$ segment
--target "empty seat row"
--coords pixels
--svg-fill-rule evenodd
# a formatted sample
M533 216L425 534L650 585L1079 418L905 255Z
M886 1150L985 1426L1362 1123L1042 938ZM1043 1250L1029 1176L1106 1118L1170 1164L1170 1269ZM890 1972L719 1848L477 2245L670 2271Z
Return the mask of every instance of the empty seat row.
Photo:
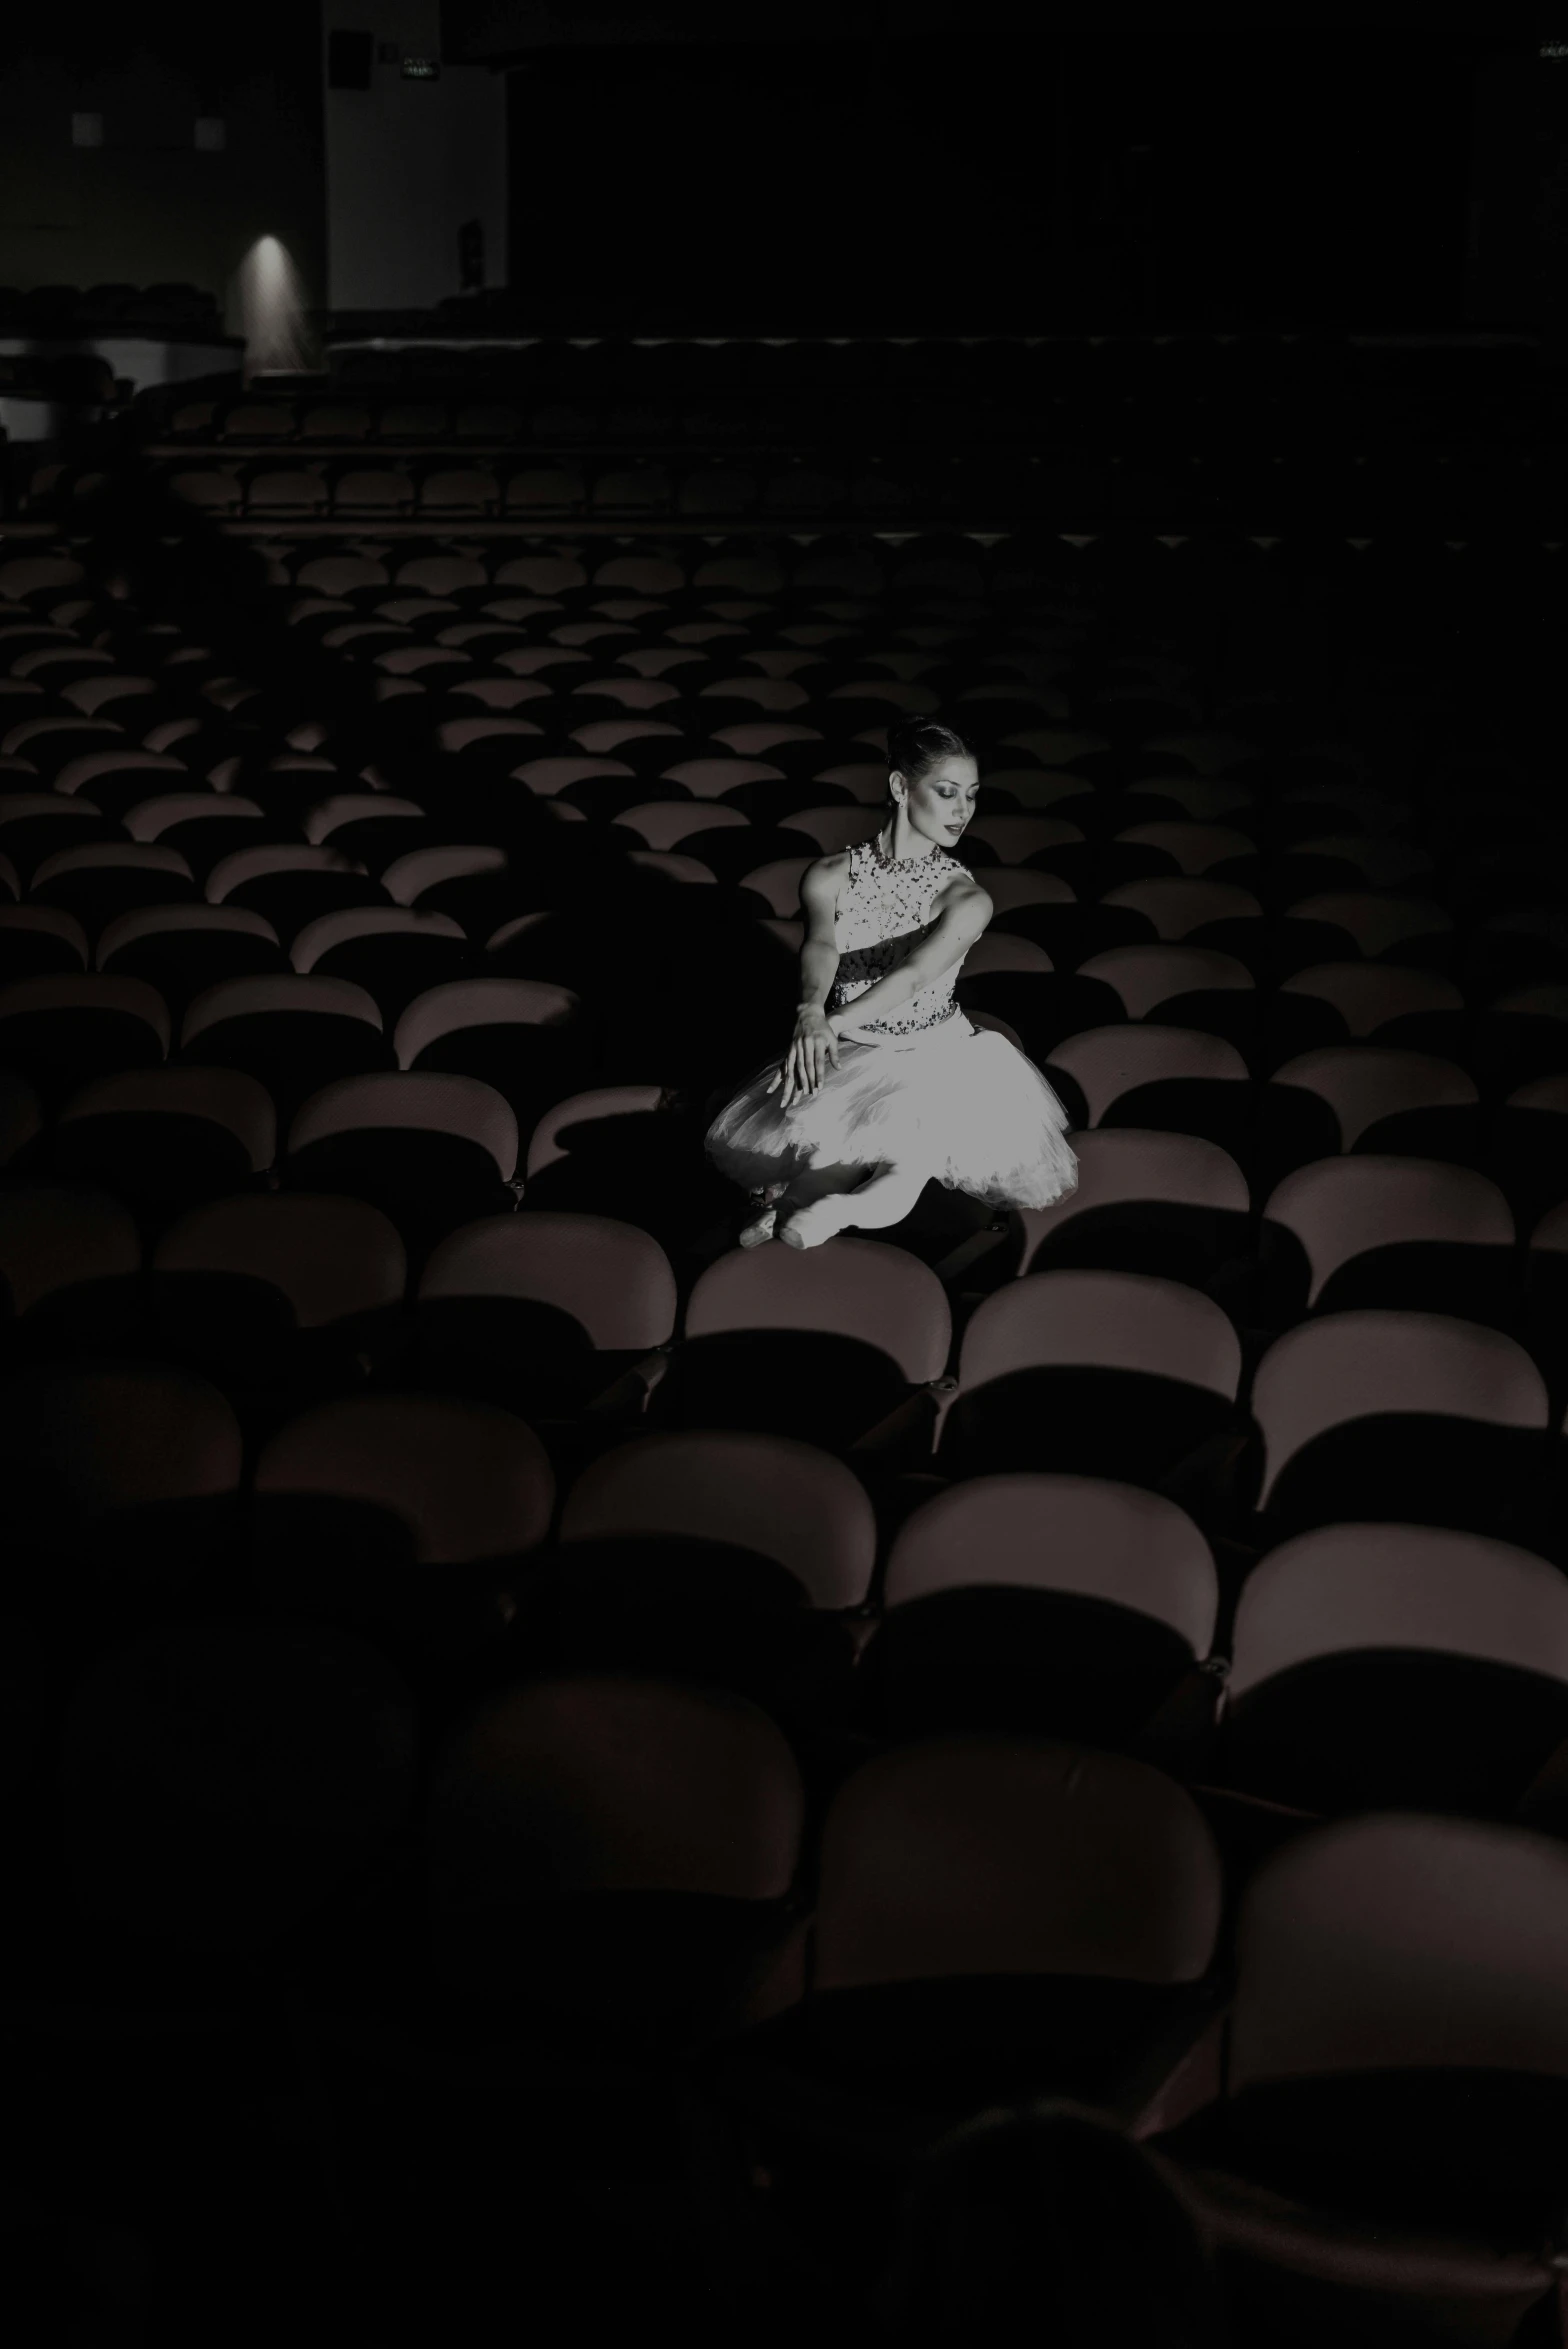
M796 1252L733 1246L741 1204L702 1167L705 1116L788 1029L800 862L868 817L882 743L790 737L574 744L486 727L498 717L287 627L294 580L236 620L195 535L132 620L179 612L180 649L227 648L163 724L193 724L186 772L100 769L103 862L53 870L16 812L17 934L68 949L58 1002L10 990L0 1078L0 1254L6 1275L7 1826L20 1922L5 1951L13 2128L70 2176L111 2146L122 2040L157 2041L157 2092L128 2098L138 2192L165 2161L186 2224L250 2176L234 2147L311 2189L291 2092L340 2151L355 2220L446 2242L439 2210L483 2237L496 2094L527 2083L530 2146L604 2095L623 2135L672 2076L688 2091L669 2172L740 2142L737 2219L788 2210L835 2277L857 2275L908 2151L987 2103L1071 2091L1152 2141L1238 2259L1306 2298L1346 2266L1376 2301L1451 2291L1494 2340L1554 2286L1540 2248L1555 2172L1550 1998L1560 1936L1568 1475L1560 1311L1561 1125L1551 766L1474 614L1448 679L1366 580L1252 549L1206 601L1201 566L1082 562L1054 751L1119 653L1178 664L1140 680L1199 700L1179 732L1232 731L1252 753L1167 751L1171 801L1119 791L1112 766L1066 784L1037 744L1007 759L1041 796L983 808L974 855L999 904L967 989L1060 1083L1082 1169L1072 1200L939 1237L929 1201L902 1232ZM47 898L149 847L237 953L290 951L290 968L223 974L143 996L129 1072L65 1065L145 952L176 975L195 935L154 904L117 932ZM288 824L281 846L362 863L394 927L325 950L239 897L303 869L263 866L209 905L234 828ZM1333 894L1348 926L1287 970L1200 934L1239 839L1271 870L1240 930ZM290 1105L334 955L384 958L350 1031L384 1057ZM594 1015L607 1081L520 1116L503 1096L530 1051ZM106 556L30 553L16 596L112 630ZM259 982L294 1007L274 1075L164 1060L265 1014ZM811 824L739 924L720 844L795 815ZM525 1006L564 1014L476 1030L498 1081L425 1065L447 1010ZM766 653L796 624L890 634L892 546L853 621L740 618ZM1358 806L1289 798L1325 737L1355 746ZM485 971L389 977L443 916ZM0 751L38 800L69 771L64 731ZM238 2028L167 2039L157 2020L196 1977ZM1327 840L1353 868L1276 896L1276 868ZM990 632L1007 606L963 593L912 626ZM141 639L109 633L97 677L167 676ZM292 1987L287 2035L255 1994L256 1957ZM520 613L518 649L555 655L560 611ZM199 780L258 815L163 807ZM1509 629L1541 578L1490 574ZM685 2204L674 2187L637 2221L662 2242ZM1217 713L1279 690L1271 732ZM79 2009L96 2019L89 2059L62 2073ZM1111 847L1176 865L1112 875ZM663 979L618 983L651 941Z
M400 1571L425 1570L427 1621L470 1608L478 1586L513 1593L505 1614L471 1622L469 1640L510 1641L535 1672L566 1660L679 1668L681 1639L706 1656L705 1674L797 1727L783 1665L814 1653L815 1701L843 1704L877 1742L1001 1733L1074 1737L1147 1757L1237 1795L1318 1815L1400 1806L1559 1820L1562 1797L1549 1769L1568 1735L1568 1594L1558 1561L1443 1518L1344 1521L1321 1507L1292 1532L1290 1514L1228 1595L1200 1524L1156 1487L1059 1467L978 1471L921 1502L885 1541L857 1467L797 1439L739 1428L614 1435L558 1494L550 1453L515 1405L453 1392L337 1394L265 1430L251 1471L228 1403L188 1367L61 1364L7 1390L11 1600L67 1559L123 1574L145 1546L188 1591L249 1561L295 1613L371 1628L381 1607L420 1610ZM361 1336L398 1301L395 1252L362 1253L377 1234L302 1198L277 1219L295 1224L293 1268L257 1250L266 1217L193 1218L159 1251L160 1306L175 1342L215 1355L224 1281L288 1280L295 1301L345 1309L310 1326L318 1340L348 1321ZM670 1316L668 1298L616 1304L607 1266L523 1217L503 1252L488 1225L457 1236L420 1281L416 1343L435 1364L491 1313L521 1329L559 1297L568 1266L629 1354ZM320 1257L338 1239L361 1243L360 1278L334 1279ZM1338 1436L1375 1441L1376 1427L1340 1408ZM1289 1404L1270 1393L1265 1442L1289 1428ZM601 1345L585 1394L618 1365L617 1350ZM870 1641L843 1635L870 1607ZM783 1589L816 1623L778 1611ZM1321 1412L1330 1348L1316 1367Z

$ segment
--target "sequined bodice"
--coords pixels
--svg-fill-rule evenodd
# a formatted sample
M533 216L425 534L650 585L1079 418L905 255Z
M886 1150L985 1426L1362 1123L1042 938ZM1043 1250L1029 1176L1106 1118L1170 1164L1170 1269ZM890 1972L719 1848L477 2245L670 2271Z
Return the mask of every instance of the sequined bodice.
M841 891L835 934L841 960L826 1004L829 1011L840 1011L905 959L932 926L934 900L955 880L968 877L964 865L938 848L926 856L884 864L873 840L853 846L847 879ZM961 965L957 962L886 1017L864 1022L867 1034L907 1035L934 1026L954 1015L953 991Z

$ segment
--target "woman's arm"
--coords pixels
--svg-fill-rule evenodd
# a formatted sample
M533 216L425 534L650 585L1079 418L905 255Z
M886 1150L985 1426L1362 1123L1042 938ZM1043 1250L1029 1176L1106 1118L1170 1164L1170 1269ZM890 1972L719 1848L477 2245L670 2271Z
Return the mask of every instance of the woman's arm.
M805 932L800 953L801 988L796 1010L823 1007L836 975L840 959L836 932L838 880L837 866L843 859L818 859L808 866L801 879L800 893Z
M840 962L836 931L838 887L846 859L841 855L815 860L803 872L799 889L806 930L801 950L801 999L797 1005L795 1031L783 1063L769 1082L768 1092L781 1085L780 1107L788 1108L799 1094L818 1090L827 1064L840 1065L837 1038L823 1007Z
M884 1019L961 960L984 930L994 910L991 898L977 882L957 885L935 924L895 967L829 1018L836 1034L841 1028L858 1026L869 1019Z
M801 970L800 991L796 1006L797 1012L807 1009L823 1010L836 975L840 958L837 948L830 942L808 938L802 944L800 959Z

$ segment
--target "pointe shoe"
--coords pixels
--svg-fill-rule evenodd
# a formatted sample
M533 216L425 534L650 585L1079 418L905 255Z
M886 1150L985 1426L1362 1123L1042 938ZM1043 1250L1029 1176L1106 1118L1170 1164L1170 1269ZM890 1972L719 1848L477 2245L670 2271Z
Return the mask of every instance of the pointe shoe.
M845 1200L843 1194L829 1194L795 1210L777 1230L777 1237L793 1248L804 1249L819 1245L839 1233L847 1219L844 1212Z
M757 1189L750 1193L750 1202L761 1210L750 1223L743 1227L738 1237L738 1245L748 1248L763 1244L774 1236L776 1218L787 1184L779 1183Z

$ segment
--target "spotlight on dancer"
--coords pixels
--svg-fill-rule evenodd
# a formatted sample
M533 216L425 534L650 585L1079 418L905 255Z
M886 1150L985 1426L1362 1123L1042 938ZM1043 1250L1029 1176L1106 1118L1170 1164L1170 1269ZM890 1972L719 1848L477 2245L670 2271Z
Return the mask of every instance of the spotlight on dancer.
M816 1246L844 1229L879 1230L906 1218L930 1179L999 1208L1048 1206L1076 1189L1078 1174L1063 1105L1044 1077L1007 1037L974 1026L953 998L962 962L992 916L992 899L952 852L973 815L979 788L977 756L954 730L925 718L899 722L888 731L888 807L874 837L813 861L802 876L801 996L789 1049L753 1072L709 1126L704 1143L712 1163L749 1191L755 1212L738 1237L747 1248L775 1238L797 1249Z

